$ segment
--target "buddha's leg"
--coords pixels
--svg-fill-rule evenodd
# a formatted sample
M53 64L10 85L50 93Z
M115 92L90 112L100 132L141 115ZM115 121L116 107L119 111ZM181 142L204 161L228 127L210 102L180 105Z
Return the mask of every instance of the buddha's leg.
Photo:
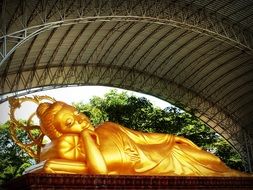
M46 161L43 168L43 172L48 173L61 173L78 174L86 174L88 173L88 169L85 163L83 162L75 161L60 159L53 159Z
M203 163L201 164L211 165L215 165L222 168L226 168L225 164L219 158L213 154L206 151L205 150L197 149L194 147L184 144L179 144L175 145L178 146L180 150L193 159L198 161L199 162Z
M188 139L181 137L176 137L176 146L180 147L184 152L193 157L198 158L198 160L207 161L210 163L211 162L213 162L220 163L221 161L218 157L204 150L203 150Z

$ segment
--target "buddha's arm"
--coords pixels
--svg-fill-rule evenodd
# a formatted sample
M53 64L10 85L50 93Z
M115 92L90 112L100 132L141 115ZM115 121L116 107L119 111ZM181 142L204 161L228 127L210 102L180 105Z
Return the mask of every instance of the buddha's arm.
M87 129L82 132L82 137L87 158L87 164L90 172L94 174L107 174L108 172L106 163L103 156L100 151L97 144L98 138L95 132Z
M47 173L58 173L75 174L86 174L88 173L88 169L85 163L84 162L68 160L66 159L50 159L45 162L43 166L43 171Z

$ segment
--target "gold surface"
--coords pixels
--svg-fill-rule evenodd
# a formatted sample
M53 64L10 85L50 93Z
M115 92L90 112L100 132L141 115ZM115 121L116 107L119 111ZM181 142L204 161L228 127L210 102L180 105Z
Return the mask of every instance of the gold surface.
M51 140L51 142L41 147L39 158L40 162L36 165L28 169L27 172L61 173L92 174L131 175L175 175L198 176L246 176L246 174L230 169L217 157L210 153L204 151L189 140L184 138L168 134L152 133L145 133L132 130L115 123L110 122L106 122L94 128L91 123L88 117L79 112L73 107L62 102L56 101L52 103L40 103L37 109L36 113L40 121L40 128L43 134L48 136Z

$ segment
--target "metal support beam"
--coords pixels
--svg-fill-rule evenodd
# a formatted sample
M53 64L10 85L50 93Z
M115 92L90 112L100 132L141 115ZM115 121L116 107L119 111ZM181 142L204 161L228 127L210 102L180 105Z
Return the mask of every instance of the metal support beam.
M118 3L114 1L107 1L101 0L96 3L88 3L82 6L77 6L78 3L66 3L62 4L56 1L54 5L49 12L46 12L43 3L37 4L36 10L28 12L28 6L26 1L22 1L22 22L23 27L14 32L5 34L0 37L0 45L1 49L0 54L0 65L19 47L26 41L44 31L65 25L73 24L77 24L81 22L92 22L100 20L107 21L113 20L139 22L145 22L169 25L182 28L207 35L211 37L230 44L251 54L253 53L253 34L239 25L220 17L219 14L209 14L205 11L205 7L200 8L196 8L194 3L189 5L180 1L167 2L159 1L149 2L137 1L134 3L131 1L122 2ZM41 18L42 22L37 25L27 26L36 15ZM17 22L16 19L12 19L7 23L3 22L2 27L4 29ZM52 16L58 16L58 20L54 22L48 22ZM85 5L86 12L94 12L87 17L83 14ZM5 11L6 3L3 3L2 9Z

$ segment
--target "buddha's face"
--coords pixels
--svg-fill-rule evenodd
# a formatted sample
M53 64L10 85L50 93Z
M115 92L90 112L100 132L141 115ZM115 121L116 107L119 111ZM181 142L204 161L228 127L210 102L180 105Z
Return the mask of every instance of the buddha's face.
M73 107L66 104L66 105L61 108L57 113L55 116L54 124L57 130L62 133L64 134L69 133L80 133L83 129L87 129L94 130L89 120L84 114L80 113Z

